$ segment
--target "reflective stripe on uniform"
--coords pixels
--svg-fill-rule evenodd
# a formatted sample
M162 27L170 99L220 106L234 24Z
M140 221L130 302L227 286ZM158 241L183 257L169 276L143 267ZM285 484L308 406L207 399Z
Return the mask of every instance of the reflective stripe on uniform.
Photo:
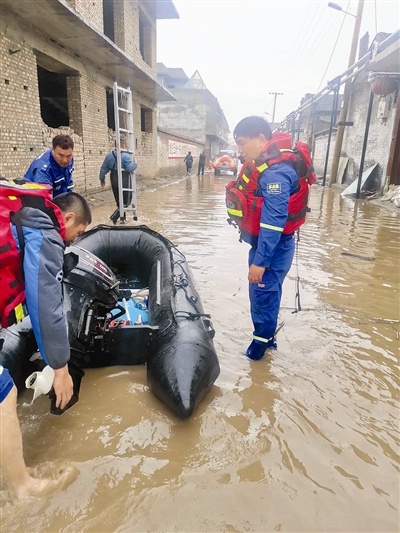
M253 339L261 342L266 343L270 342L272 339L273 341L273 337L267 339L257 336L253 336Z
M283 232L283 230L284 228L267 224L263 223L260 223L260 227L267 229L268 229L279 232Z

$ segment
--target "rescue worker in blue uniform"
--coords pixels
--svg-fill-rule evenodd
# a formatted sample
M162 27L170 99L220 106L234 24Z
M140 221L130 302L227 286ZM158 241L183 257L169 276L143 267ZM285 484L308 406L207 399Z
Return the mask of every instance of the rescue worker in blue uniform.
M66 192L71 192L75 189L72 175L74 168L73 152L74 144L73 139L68 135L56 135L52 141L52 148L44 152L33 161L24 175L26 181L50 185L53 189L53 197Z
M276 349L275 335L282 292L282 284L291 266L294 254L295 246L293 234L284 234L283 230L288 217L288 206L290 195L294 193L298 186L298 177L295 169L290 163L282 161L266 168L260 175L259 184L263 198L263 204L261 209L260 230L259 236L248 239L242 234L242 238L251 245L248 261L249 267L248 276L251 317L254 325L253 338L245 354L251 359L258 360L262 358L268 348ZM272 136L271 128L265 119L255 116L251 116L243 119L238 123L233 133L240 154L245 160L250 161L256 160L265 150Z
M110 217L111 220L114 226L120 217L119 196L119 190L117 166L117 150L115 149L107 154L101 166L99 176L101 187L105 188L105 180L106 174L110 172L110 177L112 190L117 207ZM132 189L132 178L131 174L137 169L137 164L134 155L128 152L125 139L121 137L121 158L122 180L122 185L123 189ZM132 200L132 191L123 191L123 199L124 207L128 207Z
M23 266L25 284L26 303L35 337L44 361L54 369L53 387L56 395L57 406L64 409L73 395L73 384L67 365L70 355L67 323L63 312L62 277L65 243L73 242L78 235L84 232L91 219L90 209L85 199L76 193L59 195L53 202L61 209L65 242L61 236L61 229L56 227L50 216L40 209L32 207L24 207L12 215L12 226L13 236L19 248L21 230L24 241ZM32 476L26 467L23 455L22 437L16 409L17 390L8 369L0 365L0 432L1 465L14 499L19 499L24 497L45 494L49 491L60 487L71 480L71 469L66 469L58 479L39 479ZM0 339L1 346L4 339Z

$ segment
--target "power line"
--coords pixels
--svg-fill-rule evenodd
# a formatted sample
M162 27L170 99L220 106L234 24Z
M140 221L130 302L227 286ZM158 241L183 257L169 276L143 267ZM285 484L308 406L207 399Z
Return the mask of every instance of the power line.
M311 49L315 47L316 44L321 44L314 41L316 41L314 28L318 28L322 19L326 13L325 8L320 3L316 3L317 7L309 24L310 28L304 31L302 38L299 42L295 44L295 52L283 75L279 85L282 85L287 82L288 76L290 81L293 71L293 67L295 64L298 70L302 70L302 64L311 53L308 49L310 41L311 43Z
M333 55L335 52L337 44L339 40L340 34L342 33L342 29L344 24L344 16L342 22L340 26L338 34L336 38L335 44L333 45L333 49L325 69L324 73L323 73L317 89L316 92L319 92L321 86L325 78L326 74L328 71L329 66L331 63Z

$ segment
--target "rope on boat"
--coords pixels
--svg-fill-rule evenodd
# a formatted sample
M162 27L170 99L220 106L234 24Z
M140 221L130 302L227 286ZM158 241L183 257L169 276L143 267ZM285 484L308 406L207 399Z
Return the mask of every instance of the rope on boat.
M194 313L186 311L177 311L173 314L175 318L185 318L189 320L195 320L202 317L209 318L210 320L211 316L210 314L200 313Z

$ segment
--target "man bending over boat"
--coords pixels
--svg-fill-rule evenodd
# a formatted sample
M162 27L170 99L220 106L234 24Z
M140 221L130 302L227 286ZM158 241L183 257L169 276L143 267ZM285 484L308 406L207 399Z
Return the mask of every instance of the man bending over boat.
M86 200L77 193L66 193L59 195L51 202L51 188L35 184L16 184L0 179L0 258L2 269L0 281L0 318L3 329L19 321L29 314L33 330L42 358L54 371L53 387L56 397L56 406L64 409L73 395L73 382L68 370L70 354L67 323L63 312L62 297L62 277L65 245L74 241L91 222L91 212ZM28 496L41 495L64 485L71 479L71 471L67 469L58 479L38 479L30 475L24 461L21 430L17 414L17 390L8 369L0 365L0 435L1 467L13 497L19 499ZM42 197L46 189L50 199ZM20 274L22 264L23 279ZM13 210L13 202L17 209Z

